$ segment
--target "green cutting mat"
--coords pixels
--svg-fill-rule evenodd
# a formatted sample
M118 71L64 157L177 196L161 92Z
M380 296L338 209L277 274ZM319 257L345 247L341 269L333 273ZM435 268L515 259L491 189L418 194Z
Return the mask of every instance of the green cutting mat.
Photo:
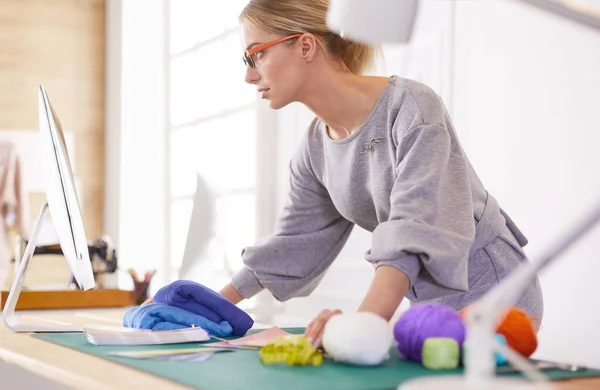
M200 390L216 390L259 389L263 390L280 389L294 390L319 389L334 390L338 389L351 390L373 390L394 389L402 382L417 377L450 374L462 374L462 369L447 371L428 370L419 364L399 359L396 350L392 348L392 357L382 365L375 367L363 367L340 364L326 359L321 367L307 367L279 365L262 365L257 351L239 350L232 352L216 353L207 361L198 363L178 362L127 358L108 355L109 352L173 348L173 345L151 346L97 346L90 344L82 333L48 333L32 335L34 337L90 354L144 371ZM600 370L588 370L580 372L560 371L545 371L548 377L554 380L582 377L600 376ZM289 333L303 334L304 328L283 328ZM198 346L198 342L191 344L179 344L176 348L190 348Z

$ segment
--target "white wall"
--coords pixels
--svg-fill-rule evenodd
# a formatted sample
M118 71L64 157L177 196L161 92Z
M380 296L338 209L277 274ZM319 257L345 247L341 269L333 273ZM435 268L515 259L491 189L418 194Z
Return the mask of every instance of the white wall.
M165 215L166 202L165 198L167 163L165 156L166 131L165 50L165 2L158 0L108 0L107 5L107 76L106 181L105 194L106 198L105 219L106 233L113 239L118 250L119 264L122 271L132 266L139 272L161 267L167 258L165 248L168 227ZM131 288L131 278L123 272L119 276L119 288ZM162 285L164 275L157 274L153 286Z
M453 101L456 126L462 131L464 147L489 190L522 228L531 241L526 249L533 261L600 199L600 175L596 169L600 164L600 118L598 107L600 100L600 31L594 31L533 7L516 2L498 1L474 2L458 2L456 11L455 72ZM599 250L600 226L541 275L545 304L545 313L537 357L554 359L600 366L600 310L596 304L597 277L600 273Z

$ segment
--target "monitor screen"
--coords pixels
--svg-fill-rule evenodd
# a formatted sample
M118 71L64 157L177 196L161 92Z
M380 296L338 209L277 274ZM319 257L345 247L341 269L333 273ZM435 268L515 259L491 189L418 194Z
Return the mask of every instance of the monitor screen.
M95 287L95 283L92 266L89 255L87 241L81 211L68 153L60 121L53 109L44 87L39 86L39 122L43 151L43 166L46 185L46 195L50 213L59 241L63 253L78 285L83 290L88 290Z

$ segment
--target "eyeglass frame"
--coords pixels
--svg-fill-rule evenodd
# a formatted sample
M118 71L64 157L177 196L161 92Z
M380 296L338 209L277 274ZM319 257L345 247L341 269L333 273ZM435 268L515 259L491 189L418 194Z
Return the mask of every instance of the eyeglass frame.
M243 56L243 60L245 65L251 68L255 68L256 64L252 56L259 52L260 52L270 47L291 39L295 38L300 37L305 34L298 33L300 34L295 34L277 39L263 44L257 45L245 51ZM316 37L317 39L321 39L320 37Z

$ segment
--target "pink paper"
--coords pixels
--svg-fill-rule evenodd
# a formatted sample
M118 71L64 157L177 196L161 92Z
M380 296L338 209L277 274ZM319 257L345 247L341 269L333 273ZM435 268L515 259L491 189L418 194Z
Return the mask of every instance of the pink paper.
M224 341L214 343L204 344L213 347L255 347L255 348L264 346L274 341L276 337L283 336L287 336L292 334L285 331L276 326L257 333L234 340Z

